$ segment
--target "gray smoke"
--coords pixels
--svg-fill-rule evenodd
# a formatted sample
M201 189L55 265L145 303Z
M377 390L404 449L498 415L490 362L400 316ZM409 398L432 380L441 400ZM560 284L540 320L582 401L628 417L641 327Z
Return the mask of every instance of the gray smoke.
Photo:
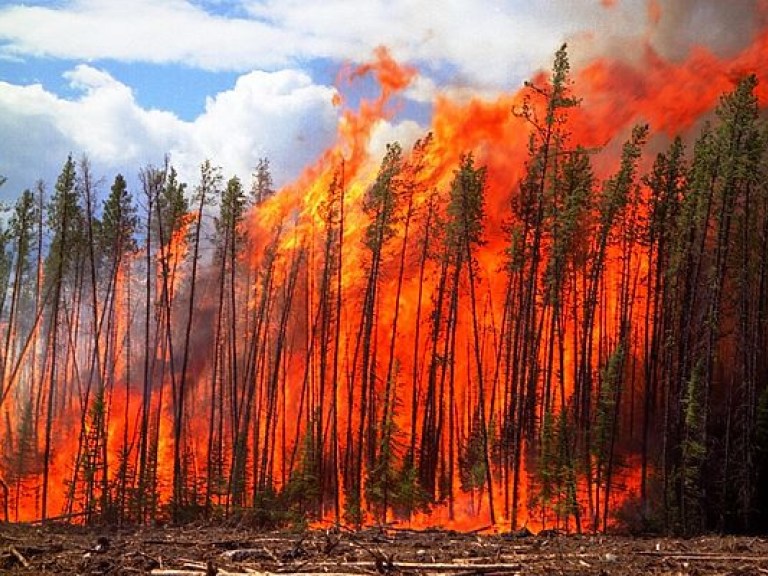
M616 0L610 8L595 0L592 11L576 8L582 4L566 0L559 0L560 15L576 23L577 32L568 39L574 63L578 66L600 57L619 58L642 65L646 47L650 46L662 58L672 61L684 60L694 47L704 47L720 58L729 58L745 48L754 40L756 34L768 24L761 5L766 6L765 0ZM655 23L651 17L651 6L658 7L659 19Z
M749 45L756 33L765 24L759 10L759 2L755 0L658 0L661 11L661 19L651 31L651 43L660 55L671 60L678 60L685 57L693 45L705 45L716 55L723 58L731 57Z

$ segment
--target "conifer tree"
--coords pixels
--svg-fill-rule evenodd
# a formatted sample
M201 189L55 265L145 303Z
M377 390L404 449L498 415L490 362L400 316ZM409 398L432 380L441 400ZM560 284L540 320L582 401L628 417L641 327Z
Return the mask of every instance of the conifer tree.
M459 168L455 173L449 195L449 202L447 207L448 225L448 249L456 251L459 255L455 260L454 295L459 291L459 280L465 262L469 281L470 314L471 314L476 383L478 392L476 413L482 459L488 498L490 521L495 525L495 511L493 495L493 484L489 448L484 366L481 349L476 290L478 266L474 252L483 242L486 172L485 167L475 167L473 155L469 154L461 158ZM455 321L452 327L455 331L456 325ZM451 357L451 363L455 362L455 358Z
M101 390L106 391L107 387L114 391L114 385L120 376L125 379L125 410L120 416L123 420L123 433L119 455L115 502L118 520L121 521L126 510L131 451L131 443L128 436L129 422L131 373L130 338L131 325L127 325L125 334L126 352L126 373L119 375L115 373L123 342L118 340L117 325L129 319L116 317L119 312L130 308L122 300L123 293L130 290L130 278L129 267L131 254L137 249L135 235L138 224L136 209L125 179L121 174L117 174L110 189L110 193L103 202L102 217L97 242L101 258L101 269L107 280L105 311L106 317L106 338L105 363L103 379L105 385ZM103 391L96 398L96 402L105 403ZM107 450L106 441L103 445L103 451Z
M649 269L645 315L644 361L643 374L644 378L641 453L641 512L646 520L650 514L650 505L648 493L649 474L652 467L659 471L664 469L664 448L653 458L650 452L651 443L657 441L666 447L669 436L666 426L660 428L661 437L652 437L652 424L663 412L663 392L669 389L671 366L669 335L674 328L672 317L677 279L673 264L675 236L679 218L681 203L687 187L685 149L681 138L676 137L666 152L658 155L650 172L642 180L649 190L648 219L645 226L645 237L639 241L647 246Z
M238 177L231 177L223 189L219 206L219 216L214 219L216 251L213 264L218 268L218 285L216 326L213 345L213 365L211 373L210 400L208 430L208 445L206 491L206 509L210 506L214 495L220 495L226 491L225 456L225 419L228 413L225 401L228 396L228 389L233 389L239 385L237 332L238 328L237 286L238 256L243 247L244 233L242 229L247 202L246 194Z
M576 242L584 214L588 209L593 179L589 159L585 151L569 149L568 112L581 102L573 95L567 46L563 45L556 53L548 85L540 86L527 82L525 98L521 107L512 111L527 122L531 128L525 172L517 192L512 199L512 222L508 225L509 243L507 268L509 293L504 307L518 311L505 325L503 362L505 366L504 389L506 418L502 426L502 446L512 471L512 494L510 500L507 486L504 491L513 527L517 527L523 445L536 437L537 405L545 412L553 398L551 390L554 373L555 345L555 328L562 325L562 289L566 286L567 255ZM543 402L539 402L539 383L542 372L542 343L549 363L544 370ZM560 353L560 378L561 400L564 410L564 354ZM541 342L546 312L550 317L548 342ZM544 303L550 310L542 309L539 294L544 294ZM562 330L558 349L565 350Z
M187 315L182 351L182 361L180 378L174 400L174 453L173 488L174 520L180 520L182 511L185 507L197 503L188 501L185 488L186 480L181 469L182 455L186 453L184 442L185 412L185 405L190 385L187 380L190 354L190 342L195 306L195 300L197 285L197 275L204 211L205 207L221 194L222 175L220 169L212 166L207 159L200 168L200 184L196 187L194 200L197 206L194 228L192 235L191 271L188 284L189 288Z
M370 261L366 263L367 275L360 326L358 332L353 365L357 367L359 355L359 389L360 409L353 468L353 473L347 495L348 515L354 524L359 525L362 520L362 488L364 463L371 468L376 459L377 411L375 336L376 320L375 316L384 247L395 234L394 224L398 217L399 191L397 179L402 169L402 150L399 144L389 144L376 179L363 200L363 211L370 217L370 224L366 229L363 242L370 255Z
M255 205L259 205L271 197L275 194L273 179L270 168L270 163L268 158L265 157L258 160L252 186L251 193L252 200Z
M41 499L41 519L46 520L49 512L48 507L50 468L53 445L53 426L55 415L55 403L59 389L60 368L58 360L59 354L60 313L65 286L65 281L76 260L83 220L81 209L78 203L76 184L76 166L70 155L63 167L56 184L54 194L49 205L48 223L54 234L46 263L46 281L52 293L48 325L49 339L47 353L50 358L48 372L49 376L45 406L46 413L44 431L42 494Z
M14 257L7 330L3 347L2 362L0 366L0 407L5 399L6 376L16 360L16 351L13 346L22 339L18 338L22 328L29 331L30 327L24 319L24 312L35 312L29 309L31 296L29 285L33 270L30 258L34 247L35 231L34 227L38 219L38 210L33 193L27 189L22 194L16 202L9 224L9 231Z

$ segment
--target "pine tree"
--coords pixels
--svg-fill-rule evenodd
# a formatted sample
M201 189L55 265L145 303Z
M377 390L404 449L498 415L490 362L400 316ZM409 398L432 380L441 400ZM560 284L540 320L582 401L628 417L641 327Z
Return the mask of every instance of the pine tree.
M14 349L18 343L24 340L18 336L23 331L28 331L32 329L24 315L34 315L35 311L30 309L32 295L29 291L33 269L30 259L35 238L35 224L39 217L38 210L33 193L29 190L25 190L17 201L9 223L9 230L15 256L8 322L0 371L0 406L2 406L6 396L6 376L12 372L18 350Z
M680 475L680 516L683 532L687 534L694 534L700 532L704 527L704 509L702 485L702 473L707 452L705 427L706 419L704 412L706 408L703 402L702 362L699 362L695 367L687 384L683 401L684 418L683 423L683 436L680 449L681 454Z
M128 318L117 319L117 314L123 310L127 310L129 306L122 304L120 298L123 292L130 291L130 256L138 247L134 236L138 225L138 220L134 203L123 176L119 173L114 180L109 193L103 204L103 214L97 242L102 261L102 269L107 279L106 304L106 339L104 385L94 402L101 404L105 403L104 393L108 386L114 391L114 384L121 375L125 379L125 407L123 415L123 434L119 456L115 500L118 515L117 519L121 521L126 510L132 442L128 438L130 424L128 415L131 395L131 378L130 335L131 329L130 322L126 329L126 374L119 375L115 373L119 351L122 347L122 341L118 341L117 327L121 321L128 322ZM103 443L103 451L107 451L107 442Z
M664 425L656 436L652 437L653 423L663 412L663 394L668 390L671 367L669 334L673 329L672 315L677 278L673 264L675 237L683 197L687 188L685 148L680 137L674 139L667 152L658 154L650 173L642 180L649 190L648 217L645 227L645 237L640 239L641 243L647 246L649 269L645 314L645 326L643 374L644 378L642 425L641 466L641 512L647 520L650 513L648 490L650 468L664 471L666 450L662 449L654 460L650 452L650 446L657 441L665 448L671 435L666 426L668 419L663 419Z
M153 502L156 485L156 478L153 463L157 460L155 451L157 444L153 431L156 427L152 409L155 392L154 372L157 340L157 331L153 334L152 312L155 308L153 298L153 287L155 283L153 260L153 251L162 240L155 240L154 230L159 226L155 223L156 206L165 184L167 167L163 169L147 166L141 170L139 175L142 185L146 213L144 255L145 275L144 308L144 359L141 416L139 430L137 485L129 506L135 514L136 521L142 523L154 516Z
M48 372L49 376L45 408L46 412L44 434L42 491L41 502L41 519L46 520L49 512L48 505L50 467L53 444L53 425L55 417L55 403L59 386L58 380L61 375L58 361L59 351L60 312L65 286L65 281L76 260L78 253L76 249L80 244L79 240L83 225L82 211L78 203L76 184L76 165L69 155L57 180L54 193L49 206L49 225L54 234L46 263L46 281L53 294L51 302L48 326L49 340L47 351L50 357Z
M372 469L377 456L376 439L377 434L376 377L375 335L376 321L375 315L384 247L395 234L394 225L398 217L399 191L397 179L402 169L402 150L399 144L389 144L376 179L363 200L363 210L371 220L365 232L363 242L370 254L370 260L366 263L367 275L361 318L353 363L357 368L359 357L360 409L352 475L348 488L347 500L350 504L348 515L355 525L362 523L362 484L365 465Z
M268 158L261 158L257 161L256 171L253 176L253 183L251 191L251 197L254 204L259 205L273 196L275 192L272 175L270 168L270 163Z
M449 202L447 207L448 227L447 243L449 249L459 254L454 263L454 303L459 290L459 282L465 262L469 280L470 313L472 322L473 348L476 373L477 399L477 416L483 465L485 476L491 524L495 524L495 511L493 495L493 482L489 452L488 429L484 368L481 349L476 290L478 266L475 256L475 249L483 243L485 195L486 179L487 173L484 167L475 167L473 155L469 154L461 158L459 168L455 173L449 195ZM451 364L456 361L452 353L450 360ZM454 305L454 319L456 316L456 309ZM456 321L452 325L455 331Z
M213 365L211 376L206 490L206 508L210 507L214 495L221 496L226 490L225 455L225 419L228 415L225 405L227 383L233 388L239 385L238 366L238 333L237 283L238 255L242 249L244 237L242 228L247 202L242 184L237 177L231 177L222 192L218 217L214 219L215 235L214 239L215 247L214 265L218 268L218 285L216 326L213 345Z
M525 441L536 437L537 405L545 412L553 400L552 389L556 345L559 353L560 401L564 404L564 336L561 329L564 304L561 293L565 286L569 255L575 263L579 261L578 250L571 254L571 248L577 244L584 214L588 209L593 179L587 152L569 147L568 114L581 101L573 95L567 46L563 45L556 53L548 85L539 86L527 81L525 98L521 107L512 111L527 122L531 129L525 173L512 200L512 221L508 226L509 241L507 269L508 286L505 310L516 310L514 316L508 313L502 336L505 372L503 380L505 417L502 427L503 458L512 469L512 493L509 497L509 482L505 483L505 507L510 509L513 528L517 527L522 456ZM549 339L541 342L547 313L549 317ZM547 364L542 366L542 343ZM556 326L559 331L559 343L555 339ZM544 387L540 387L542 372Z
M220 169L213 167L207 159L202 165L200 171L200 183L196 188L194 200L197 205L196 217L192 237L192 261L190 274L187 316L182 353L182 361L180 378L174 400L174 427L173 514L175 520L180 520L185 507L197 505L194 499L190 500L185 493L185 478L181 469L182 454L186 454L187 448L183 434L185 422L185 403L190 385L187 381L190 352L190 342L195 306L198 264L204 209L212 200L221 195L221 184L223 179Z
M616 174L604 183L602 193L597 203L597 221L586 281L584 308L581 325L579 359L575 391L575 412L580 434L588 486L588 503L595 530L599 519L599 487L596 483L592 462L593 437L592 432L595 385L593 381L594 351L600 300L600 288L605 271L609 244L616 225L628 204L631 193L634 189L641 149L648 135L648 125L635 126L630 138L623 147L620 168Z

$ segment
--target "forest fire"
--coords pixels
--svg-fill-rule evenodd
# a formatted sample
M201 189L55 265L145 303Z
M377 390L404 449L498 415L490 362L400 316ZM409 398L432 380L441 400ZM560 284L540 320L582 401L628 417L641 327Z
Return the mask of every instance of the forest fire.
M346 83L373 74L380 89L379 97L344 111L337 142L290 186L274 191L266 161L259 164L250 200L238 179L227 181L207 162L189 192L168 165L141 170L143 214L136 214L117 179L103 212L96 256L89 234L93 212L81 203L85 167L68 161L54 191L50 254L35 253L33 236L19 236L3 365L0 475L8 486L4 515L14 521L61 518L77 522L140 523L238 515L262 525L312 522L357 525L397 523L458 529L598 531L616 525L616 512L637 508L637 525L695 531L718 521L741 528L767 521L759 507L768 466L767 372L768 368L768 188L764 180L768 142L759 106L768 102L767 31L727 62L700 48L680 62L668 62L649 48L638 63L601 59L571 74L565 48L557 52L553 69L514 94L458 102L442 94L433 104L432 128L408 150L393 142L379 158L370 149L373 130L393 116L398 97L419 74L380 49L371 63L346 72ZM214 200L219 203L208 247L199 226ZM34 221L38 199L30 195L15 213Z

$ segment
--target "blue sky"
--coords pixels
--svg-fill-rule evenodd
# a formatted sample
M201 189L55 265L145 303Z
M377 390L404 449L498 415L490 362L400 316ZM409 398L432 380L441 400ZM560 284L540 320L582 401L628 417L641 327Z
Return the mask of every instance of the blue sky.
M166 64L152 65L114 61L104 61L97 64L98 68L107 72L116 80L132 87L137 103L142 107L174 111L183 120L191 121L204 111L206 99L210 95L232 88L239 74L231 71L210 71L184 66ZM20 85L39 83L52 92L63 98L76 98L80 91L71 86L64 75L79 64L77 60L32 57L24 60L7 60L0 62L3 80Z
M568 40L575 65L604 52L631 58L634 48L649 44L666 58L682 57L692 43L704 43L716 50L731 50L748 36L755 9L754 0L526 0L55 0L0 3L0 173L9 178L0 195L7 202L42 177L51 187L68 153L89 156L96 174L110 181L119 170L130 178L146 163L160 163L167 152L185 179L193 183L198 165L206 158L247 182L259 156L270 158L277 183L290 181L334 140L340 110L333 105L334 81L341 65L368 61L377 46L386 45L397 60L419 67L419 76L403 96L398 116L382 123L380 139L414 140L428 126L431 101L438 92L465 99L469 95L490 96L516 88L539 68L546 67L559 44ZM661 7L662 21L651 27L647 3L655 2ZM347 98L354 105L357 96L371 91L365 82Z

